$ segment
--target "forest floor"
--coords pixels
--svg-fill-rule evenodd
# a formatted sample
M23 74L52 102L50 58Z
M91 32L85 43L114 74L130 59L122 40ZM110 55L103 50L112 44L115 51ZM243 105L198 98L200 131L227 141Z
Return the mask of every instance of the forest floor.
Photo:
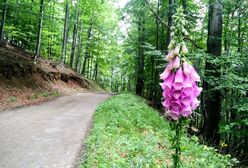
M10 45L5 45L0 47L0 111L14 108L26 105L37 104L54 98L63 95L68 95L79 92L83 92L91 90L98 90L103 91L94 82L84 78L72 70L50 60L38 59L35 63L33 60L33 55L23 50Z
M79 93L69 96L64 96L48 102L36 105L20 108L13 110L7 110L0 113L0 167L11 168L36 168L34 167L51 168L55 167L62 168L67 168L76 167L76 165L80 163L80 157L83 141L91 125L92 116L95 111L96 106L111 96L110 94L105 94L93 93L87 92L89 93Z

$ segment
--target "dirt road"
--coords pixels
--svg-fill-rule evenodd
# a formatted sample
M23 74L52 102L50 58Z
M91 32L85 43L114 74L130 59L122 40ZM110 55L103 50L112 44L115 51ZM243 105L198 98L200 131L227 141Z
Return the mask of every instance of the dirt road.
M0 112L0 168L68 168L75 167L82 147L83 141L91 124L92 116L97 105L111 96L106 94L86 93L81 93L71 96L61 97L50 102L23 108L7 111Z

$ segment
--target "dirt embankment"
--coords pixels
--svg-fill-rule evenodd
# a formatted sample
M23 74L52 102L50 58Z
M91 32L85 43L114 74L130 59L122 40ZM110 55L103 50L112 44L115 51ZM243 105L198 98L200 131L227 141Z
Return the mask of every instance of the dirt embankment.
M83 77L72 70L61 65L55 62L48 60L38 59L35 63L33 60L33 54L28 53L21 49L9 45L5 45L0 47L0 111L7 109L30 104L42 102L43 101L61 95L69 94L77 92L81 92L87 90L95 90L95 84L89 80Z

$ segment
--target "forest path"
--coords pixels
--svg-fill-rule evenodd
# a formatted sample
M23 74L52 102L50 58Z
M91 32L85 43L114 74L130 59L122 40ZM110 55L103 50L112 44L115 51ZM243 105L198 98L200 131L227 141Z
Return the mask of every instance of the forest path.
M80 93L70 96L61 97L49 102L38 105L31 106L18 109L0 112L0 168L7 168L68 168L75 167L78 163L83 144L83 141L91 124L92 117L95 111L96 106L111 96L110 94L99 94L90 92L88 93Z

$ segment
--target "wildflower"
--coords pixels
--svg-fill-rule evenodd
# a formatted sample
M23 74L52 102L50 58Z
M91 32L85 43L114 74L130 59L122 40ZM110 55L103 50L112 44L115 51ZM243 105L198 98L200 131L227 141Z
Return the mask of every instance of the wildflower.
M192 111L196 109L199 106L200 102L197 98L202 90L202 88L197 86L196 82L200 80L199 76L193 67L193 66L188 63L189 62L184 61L183 66L180 65L180 59L178 56L169 62L169 63L165 69L165 70L160 76L160 78L164 81L160 84L163 90L163 100L162 104L166 111L166 115L170 118L174 120L178 120L181 117L189 117L192 113Z

